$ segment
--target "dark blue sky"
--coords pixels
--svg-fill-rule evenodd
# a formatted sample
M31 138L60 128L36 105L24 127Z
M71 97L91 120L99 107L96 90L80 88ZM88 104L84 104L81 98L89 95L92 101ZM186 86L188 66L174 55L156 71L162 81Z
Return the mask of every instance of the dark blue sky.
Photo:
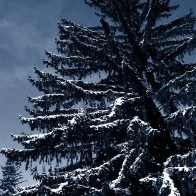
M0 0L0 78L0 148L7 147L17 147L17 143L11 140L10 133L18 134L23 131L29 130L28 127L21 125L18 119L18 114L25 115L24 106L28 104L26 95L36 95L37 93L35 90L27 80L28 75L33 75L33 64L39 67L43 67L42 60L44 57L44 50L55 51L55 47L54 40L58 33L57 26L57 22L63 17L85 25L91 25L95 23L94 12L95 11L84 5L83 0ZM0 166L4 164L5 158L0 155ZM1 177L1 170L0 172L0 179Z
M15 147L18 145L12 142L9 134L12 133L17 134L28 129L27 127L21 125L18 119L18 114L25 114L24 109L24 105L28 105L26 95L27 94L32 96L38 94L27 80L27 76L33 74L33 64L42 68L42 60L44 57L44 50L55 51L54 40L58 32L56 22L62 17L70 19L78 23L86 25L92 25L98 22L94 16L94 10L91 9L84 5L83 0L5 0L0 0L0 79L0 148L5 147ZM172 3L180 3L181 5L180 9L176 12L176 16L184 14L188 12L191 7L196 15L196 4L195 0L171 0ZM4 158L0 155L0 165L4 165ZM195 61L196 61L196 57L190 57Z
M34 89L27 80L27 76L33 74L33 64L42 68L42 60L44 57L44 50L55 51L55 47L54 40L58 32L56 23L62 17L68 18L82 24L92 25L94 23L93 18L88 16L93 15L93 11L83 4L82 0L43 0L39 1L31 0L0 0L0 57L1 61L0 66L0 147L7 146L8 142L7 141L9 133L19 131L25 128L20 126L18 119L18 114L24 114L24 105L27 104L26 94L35 94Z

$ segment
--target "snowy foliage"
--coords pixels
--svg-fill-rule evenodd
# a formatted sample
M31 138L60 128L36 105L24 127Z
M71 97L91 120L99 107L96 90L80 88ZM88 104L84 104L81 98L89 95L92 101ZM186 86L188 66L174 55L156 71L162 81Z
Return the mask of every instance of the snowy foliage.
M34 134L28 134L12 135L13 139L22 145L25 149L2 149L2 153L11 159L17 161L26 162L26 168L30 168L34 176L39 182L20 191L17 195L143 195L194 195L196 191L195 169L196 121L195 97L196 93L196 64L183 62L183 56L189 54L196 48L196 32L194 28L196 19L193 15L192 11L184 16L170 21L171 14L179 7L171 6L169 0L85 0L88 5L95 8L100 19L100 25L96 27L84 27L64 18L58 23L59 35L56 41L58 54L46 51L47 60L44 60L44 65L55 72L41 71L35 67L36 79L29 77L29 81L43 94L37 97L28 97L31 107L25 108L31 117L20 117L21 124L28 124L32 131L38 131ZM56 159L57 167L41 174L30 164L36 160L49 163ZM64 166L58 167L59 162Z

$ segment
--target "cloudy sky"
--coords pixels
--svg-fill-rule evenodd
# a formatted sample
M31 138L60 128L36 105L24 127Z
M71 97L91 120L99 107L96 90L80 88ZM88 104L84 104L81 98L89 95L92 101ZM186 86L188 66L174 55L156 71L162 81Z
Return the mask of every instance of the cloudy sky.
M27 94L32 96L37 94L37 93L27 80L27 75L33 75L33 64L39 67L43 67L42 60L44 57L44 50L55 51L54 40L58 32L56 23L62 17L67 18L84 25L92 25L98 22L94 15L94 10L91 9L84 5L83 0L0 0L0 148L7 147L17 147L17 144L13 143L9 134L12 133L18 134L23 131L28 130L28 128L21 125L18 119L18 114L25 115L24 106L28 104L26 96ZM181 5L180 9L176 12L176 16L184 14L188 12L191 7L196 15L196 7L195 0L171 0L172 3L180 3ZM0 166L4 164L4 158L0 155ZM195 61L196 61L196 58L190 57Z

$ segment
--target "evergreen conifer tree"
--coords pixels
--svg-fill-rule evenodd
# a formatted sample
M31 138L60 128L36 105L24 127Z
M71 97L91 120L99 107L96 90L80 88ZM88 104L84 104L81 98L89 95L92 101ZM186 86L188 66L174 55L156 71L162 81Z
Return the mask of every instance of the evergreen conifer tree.
M196 69L195 63L187 63L183 61L184 56L191 53L196 47L195 26L196 19L191 11L184 16L171 20L172 13L177 9L178 5L171 5L169 0L85 0L88 5L95 8L100 19L100 25L96 27L84 27L64 18L58 24L59 36L56 40L58 54L45 51L48 58L43 63L55 72L46 72L35 68L37 79L29 77L29 81L43 94L37 97L28 97L32 107L26 107L26 111L32 116L27 118L21 116L20 119L23 124L28 124L32 131L41 131L37 134L30 134L12 135L13 139L24 145L24 150L12 149L2 149L2 153L13 160L26 162L27 168L31 162L38 160L50 163L56 158L57 163L62 161L65 167L52 169L48 173L37 174L36 168L34 173L39 183L33 186L27 187L18 195L143 195L194 195L196 184L195 176L196 172L195 164L196 154L195 148L196 144L196 115L195 100Z
M18 185L22 183L24 181L20 181L23 179L22 172L20 170L20 165L18 164L14 164L13 160L7 159L5 166L1 166L2 170L3 177L4 178L0 179L0 188L1 190L0 195L5 196L10 196L17 192L19 189Z

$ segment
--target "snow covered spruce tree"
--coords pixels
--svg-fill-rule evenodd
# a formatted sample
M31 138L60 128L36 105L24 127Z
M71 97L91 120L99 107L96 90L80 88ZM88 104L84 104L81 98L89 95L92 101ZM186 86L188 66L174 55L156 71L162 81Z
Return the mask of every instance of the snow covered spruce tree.
M186 15L173 20L169 18L178 7L171 5L169 0L85 0L88 5L95 8L100 18L100 25L96 27L83 27L69 20L62 19L58 24L59 36L56 40L58 55L45 51L48 58L43 63L55 72L46 72L35 68L37 79L29 78L29 80L43 95L34 98L28 97L32 107L25 110L32 116L27 118L21 116L21 122L29 125L32 131L37 130L41 133L31 135L27 134L13 135L13 139L24 145L24 150L10 149L3 149L1 152L11 159L23 162L30 163L36 160L49 163L53 160L62 161L63 167L52 169L46 174L35 174L40 183L26 188L18 195L140 195L194 195L196 186L196 170L195 165L196 153L195 149L196 143L196 119L195 96L196 72L194 63L187 63L183 61L184 55L189 54L193 51L196 45L195 31L194 27L196 20L191 11Z
M23 182L22 179L23 179L22 172L20 170L20 165L18 164L13 164L15 163L11 160L9 158L6 162L5 166L1 166L2 170L3 177L4 178L0 179L0 195L5 196L10 196L17 192L19 189L18 185L22 183Z

